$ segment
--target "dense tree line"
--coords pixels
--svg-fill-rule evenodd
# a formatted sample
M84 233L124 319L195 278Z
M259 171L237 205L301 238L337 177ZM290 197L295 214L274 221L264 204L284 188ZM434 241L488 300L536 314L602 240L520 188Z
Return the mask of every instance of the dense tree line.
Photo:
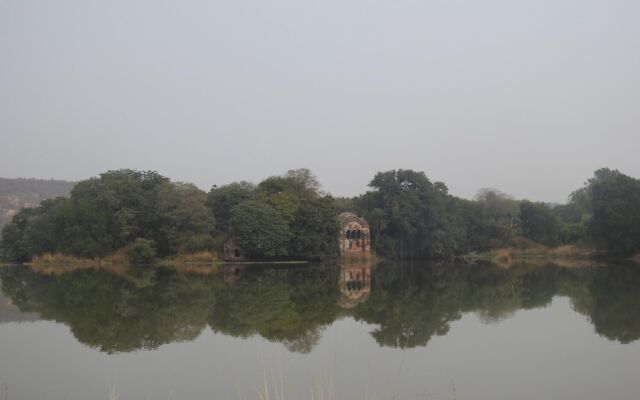
M106 257L124 248L134 261L149 261L154 258L201 251L219 251L224 241L232 236L250 258L282 258L287 257L317 259L337 256L337 238L339 227L336 218L337 212L332 198L320 192L318 182L309 170L291 170L284 176L270 177L256 185L242 182L214 188L207 194L191 184L175 182L153 171L116 170L78 183L67 198L60 197L43 201L38 207L22 209L3 230L1 248L3 258L12 261L27 261L42 253L58 253L87 258Z
M307 169L289 170L284 176L271 176L255 186L245 182L236 183L214 188L210 191L208 204L218 219L220 231L226 229L246 255L252 258L294 258L321 259L334 258L338 256L337 240L340 228L337 219L337 210L334 199L320 191L320 185L314 175Z
M496 190L482 189L475 200L468 200L449 195L447 186L441 182L431 182L424 173L410 170L394 170L376 174L370 184L371 190L352 201L356 210L367 218L371 225L374 245L378 253L384 256L404 258L444 258L477 250L484 250L506 246L519 235L519 202Z
M640 180L628 176L617 170L605 168L595 171L593 177L586 182L582 187L570 194L568 204L551 207L552 218L547 225L548 237L555 237L560 243L577 243L594 248L605 254L621 256L633 255L640 252Z
M130 170L111 171L77 184L69 197L44 200L39 207L22 209L3 230L0 249L5 260L26 261L39 254L56 252L81 257L103 257L125 248L132 259L146 261L154 258L201 251L220 251L224 242L233 238L245 257L256 259L328 259L338 256L337 241L339 230L337 216L340 211L352 211L365 217L370 222L373 247L379 255L392 258L446 258L475 251L483 251L504 247L525 247L539 244L552 247L567 244L596 248L604 254L627 256L640 252L640 181L614 170L600 169L579 189L572 193L567 204L559 205L517 200L497 190L483 188L473 200L454 197L443 182L432 182L424 173L410 170L395 170L377 173L369 184L372 190L353 198L334 198L322 192L315 176L307 169L291 170L282 176L271 176L257 184L238 182L212 188L207 194L191 184L174 182L152 171L143 172Z
M152 253L163 256L173 254L182 249L196 250L207 246L214 227L214 217L205 204L207 195L191 184L175 183L155 172L143 172L128 170L106 172L99 177L79 182L72 191L69 198L60 197L42 202L40 207L22 209L2 231L2 249L4 257L12 260L26 261L42 253L61 253L81 257L104 257L137 241L152 247Z
M587 206L592 216L587 223L588 235L597 247L609 253L616 254L630 254L640 251L640 181L625 175L616 170L602 169L595 172L594 177L588 181L579 193L587 198Z
M605 254L626 256L640 252L640 181L625 175L616 170L599 169L584 186L571 194L566 205L557 205L525 200L521 201L494 189L482 189L473 201L451 196L443 182L431 182L424 173L408 170L396 170L378 173L370 183L371 191L353 199L339 199L339 207L351 207L368 219L371 225L374 247L379 255L402 258L442 258L474 251L483 251L503 247L525 247L539 244L551 247L570 244L594 248Z

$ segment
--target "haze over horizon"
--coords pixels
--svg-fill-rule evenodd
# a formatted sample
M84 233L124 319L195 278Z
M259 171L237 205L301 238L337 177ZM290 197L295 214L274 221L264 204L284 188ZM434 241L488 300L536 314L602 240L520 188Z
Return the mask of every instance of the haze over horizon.
M444 181L454 195L470 198L482 187L493 187L519 198L561 203L600 167L614 168L640 178L640 112L640 2L628 1L561 1L515 2L490 0L485 2L433 1L362 2L357 0L180 2L179 6L149 1L80 2L4 1L0 10L0 177L82 180L113 168L153 169L175 180L192 182L204 189L238 180L257 181L301 166L313 170L326 190L337 196L361 194L376 171L405 168L424 171L432 181Z

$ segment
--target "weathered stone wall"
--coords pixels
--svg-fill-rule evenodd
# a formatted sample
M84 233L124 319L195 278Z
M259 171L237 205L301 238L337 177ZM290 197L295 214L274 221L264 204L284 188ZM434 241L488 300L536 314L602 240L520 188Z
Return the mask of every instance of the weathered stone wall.
M371 251L371 238L369 225L366 220L351 213L344 213L340 215L342 226L339 239L339 247L342 255L347 255L364 254L368 255Z
M228 261L240 261L244 260L244 256L243 256L239 247L238 247L233 239L229 239L224 245L223 250L223 260Z

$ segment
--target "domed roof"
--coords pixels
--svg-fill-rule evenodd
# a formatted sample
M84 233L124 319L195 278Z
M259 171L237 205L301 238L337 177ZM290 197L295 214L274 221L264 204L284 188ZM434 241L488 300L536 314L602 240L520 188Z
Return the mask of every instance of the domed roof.
M344 212L338 215L341 220L351 217L357 217L356 215L350 212Z
M342 224L343 225L344 225L349 222L354 221L358 222L363 227L364 227L368 228L369 226L368 222L363 218L356 215L350 212L344 212L340 214L339 213L339 218Z

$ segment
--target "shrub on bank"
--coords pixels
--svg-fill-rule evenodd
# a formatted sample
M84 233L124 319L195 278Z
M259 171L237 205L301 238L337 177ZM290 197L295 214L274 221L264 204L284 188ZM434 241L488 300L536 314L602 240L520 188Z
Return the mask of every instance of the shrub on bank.
M142 238L138 238L127 248L126 253L129 263L136 264L148 264L153 262L156 258L156 243L152 240Z

